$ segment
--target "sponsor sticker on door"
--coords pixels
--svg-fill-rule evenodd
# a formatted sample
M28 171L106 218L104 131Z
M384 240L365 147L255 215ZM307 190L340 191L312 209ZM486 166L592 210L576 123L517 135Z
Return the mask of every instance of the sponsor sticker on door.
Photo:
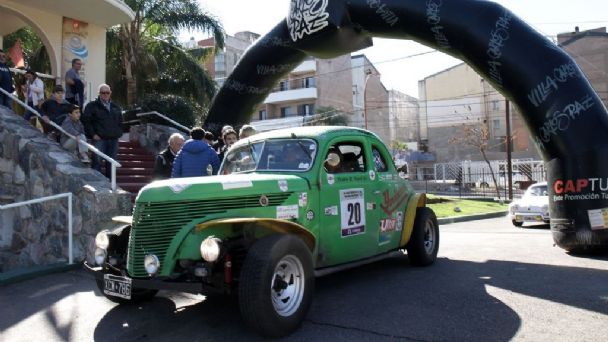
M361 188L357 189L348 189L340 191L341 236L346 237L365 233L365 226L366 222L365 215L364 190Z

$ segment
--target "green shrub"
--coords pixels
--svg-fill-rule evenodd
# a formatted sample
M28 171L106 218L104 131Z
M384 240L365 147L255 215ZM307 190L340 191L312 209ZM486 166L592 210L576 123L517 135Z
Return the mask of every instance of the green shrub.
M197 116L195 113L197 110L194 105L180 96L156 94L149 94L144 97L141 112L146 112L155 111L168 117L187 127L193 127ZM157 117L147 117L146 122L168 125L167 122Z

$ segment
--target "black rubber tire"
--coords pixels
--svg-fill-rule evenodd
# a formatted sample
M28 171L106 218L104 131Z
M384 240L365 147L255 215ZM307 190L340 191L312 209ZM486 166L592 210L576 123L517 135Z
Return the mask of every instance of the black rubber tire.
M512 224L516 227L522 227L523 223L524 222L518 222L514 220L512 220Z
M139 303L145 301L152 299L158 292L158 290L146 289L141 289L133 288L132 290L131 299L126 299L118 297L106 295L104 292L104 284L102 280L96 280L97 286L102 295L103 295L109 300L116 303L123 304Z
M311 252L303 241L292 235L275 234L264 238L256 242L249 250L241 271L238 290L240 311L243 320L247 326L264 336L271 337L279 337L288 335L300 326L311 304L314 290L314 276ZM279 264L285 257L289 258L294 257L299 261L302 267L304 278L302 295L301 299L294 312L288 315L280 315L275 308L272 296L278 294L271 288L276 285L274 277Z
M435 213L429 208L423 207L421 208L417 208L413 231L410 240L406 246L407 253L411 264L415 266L427 266L433 263L436 259L439 247L439 227ZM430 231L426 231L427 225ZM432 246L427 245L432 243Z

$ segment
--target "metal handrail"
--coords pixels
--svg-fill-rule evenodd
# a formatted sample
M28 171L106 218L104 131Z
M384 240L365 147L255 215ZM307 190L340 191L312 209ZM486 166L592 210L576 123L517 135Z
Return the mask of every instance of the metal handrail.
M116 183L116 167L121 167L121 164L107 155L100 151L94 146L83 140L83 143L94 153L102 157L111 164L111 188L114 192L117 188ZM33 113L37 116L42 119L42 115L35 109L31 107L22 101L16 96L12 94L1 88L0 87L0 92L1 92L10 97L23 107ZM65 131L62 127L51 121L47 123L54 127L64 134L73 139L77 141L76 137Z
M72 209L72 205L73 193L63 193L57 195L49 196L31 200L15 203L4 205L0 205L0 210L10 209L32 204L40 203L61 198L68 197L68 244L69 254L68 258L69 264L73 264L73 226Z
M186 133L190 133L191 129L183 125L182 125L175 121L160 113L156 111L150 111L152 112L139 113L135 115L138 117L154 115L158 116L176 126Z
M53 75L41 73L39 72L35 72L38 78L39 77L54 80L59 79L59 77ZM22 75L26 73L26 70L22 69L14 68L9 68L10 71L16 74L22 74Z

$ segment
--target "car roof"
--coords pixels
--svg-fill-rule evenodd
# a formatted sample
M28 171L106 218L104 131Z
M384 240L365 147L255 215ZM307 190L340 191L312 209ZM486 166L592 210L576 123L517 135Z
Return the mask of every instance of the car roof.
M313 138L320 141L330 139L337 136L343 136L347 135L354 136L361 136L374 137L378 139L377 135L369 131L360 128L341 126L307 126L303 127L297 127L281 129L259 133L238 141L235 146L243 145L252 142L270 139L291 139L294 135L298 138Z
M531 185L530 188L536 187L547 186L547 182L545 181L541 182L539 182Z

